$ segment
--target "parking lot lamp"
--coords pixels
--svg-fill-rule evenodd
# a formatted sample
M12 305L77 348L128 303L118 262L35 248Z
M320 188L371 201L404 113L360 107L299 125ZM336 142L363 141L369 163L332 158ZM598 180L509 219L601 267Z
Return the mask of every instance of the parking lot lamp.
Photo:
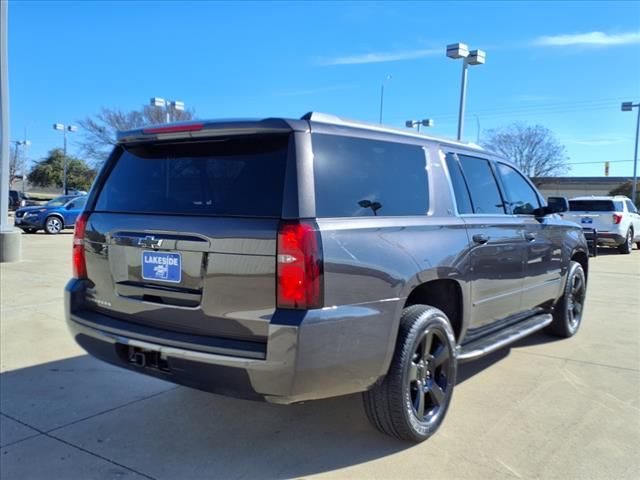
M407 120L405 123L406 127L410 128L417 127L417 131L420 132L420 128L421 126L428 127L433 127L435 123L433 119L425 119L421 120Z
M631 199L634 204L636 204L637 188L637 173L638 151L638 146L640 131L640 103L634 104L631 102L623 102L621 106L621 111L631 111L636 107L638 111L635 140L634 157L633 179L632 182L632 190Z
M464 121L464 115L466 98L467 80L467 73L468 65L480 65L485 63L486 56L486 52L482 50L475 50L469 51L468 45L461 43L447 45L446 56L453 59L462 59L463 61L461 86L457 138L460 142L462 140Z
M59 123L54 123L53 126L54 130L62 131L64 140L63 149L64 158L63 159L63 194L66 195L68 194L67 181L67 131L72 133L78 130L77 126L71 125L66 125Z
M183 101L176 101L166 100L160 97L152 97L150 100L150 105L159 108L164 109L165 113L165 119L167 123L169 123L174 120L173 112L178 111L185 111L185 105Z

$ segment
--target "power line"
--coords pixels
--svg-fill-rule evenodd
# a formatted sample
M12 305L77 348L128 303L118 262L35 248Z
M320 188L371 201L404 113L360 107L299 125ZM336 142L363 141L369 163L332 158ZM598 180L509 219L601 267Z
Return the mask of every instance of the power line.
M600 161L578 162L569 162L566 164L571 165L577 165L596 164L602 164L607 162L610 163L629 163L635 161L633 160L602 160Z
M567 113L579 112L593 110L613 109L618 107L619 100L629 98L627 97L610 97L612 98L587 100L578 102L557 102L538 105L513 107L511 106L498 107L480 110L476 110L469 113L486 117L493 117L512 116L524 114L544 114ZM442 120L455 119L456 113L447 113L437 114L430 114L435 118ZM394 120L399 119L399 117L394 117Z

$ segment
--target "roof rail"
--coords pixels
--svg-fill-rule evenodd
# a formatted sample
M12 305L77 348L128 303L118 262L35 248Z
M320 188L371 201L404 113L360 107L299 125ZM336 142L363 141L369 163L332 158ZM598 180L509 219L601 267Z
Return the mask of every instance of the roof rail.
M450 139L440 138L424 134L421 132L416 132L390 126L362 121L343 118L335 115L318 112L309 112L301 117L301 120L311 121L328 124L359 128L405 136L422 138L440 142L445 142L454 145L462 145L479 150L484 150L481 146L474 144Z

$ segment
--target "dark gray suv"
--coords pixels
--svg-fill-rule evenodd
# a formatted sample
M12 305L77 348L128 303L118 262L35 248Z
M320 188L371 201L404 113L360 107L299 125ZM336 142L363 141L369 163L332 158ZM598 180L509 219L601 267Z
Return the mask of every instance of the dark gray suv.
M109 363L188 386L217 393L284 404L362 392L367 416L380 431L415 442L431 436L444 419L455 386L457 362L475 359L541 329L561 337L573 336L580 325L586 290L588 250L581 228L555 215L526 177L508 162L477 147L315 113L298 120L276 119L182 123L124 132L91 191L85 210L76 224L73 251L74 278L66 285L66 319L76 341L92 355Z

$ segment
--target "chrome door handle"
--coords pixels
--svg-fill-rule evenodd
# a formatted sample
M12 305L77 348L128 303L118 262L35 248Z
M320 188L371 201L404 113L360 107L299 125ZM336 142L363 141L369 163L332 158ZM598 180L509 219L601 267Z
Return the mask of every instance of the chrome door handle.
M527 232L529 233L525 233L525 239L528 241L533 241L536 239L536 235L535 233Z

